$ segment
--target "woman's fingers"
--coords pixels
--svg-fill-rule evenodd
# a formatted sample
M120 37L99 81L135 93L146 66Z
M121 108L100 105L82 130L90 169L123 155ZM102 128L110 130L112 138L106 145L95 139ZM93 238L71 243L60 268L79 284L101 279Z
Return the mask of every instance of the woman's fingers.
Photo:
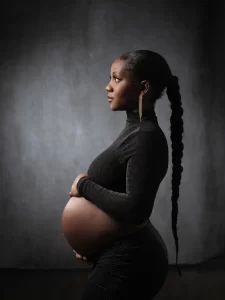
M84 261L87 261L87 258L84 256L79 255L81 254L76 253L76 258Z
M88 264L92 264L93 263L89 262L85 256L82 256L79 254L74 250L73 251L75 254L76 258L82 260L82 261L86 261Z
M82 259L82 256L80 254L76 253L76 258L81 259Z

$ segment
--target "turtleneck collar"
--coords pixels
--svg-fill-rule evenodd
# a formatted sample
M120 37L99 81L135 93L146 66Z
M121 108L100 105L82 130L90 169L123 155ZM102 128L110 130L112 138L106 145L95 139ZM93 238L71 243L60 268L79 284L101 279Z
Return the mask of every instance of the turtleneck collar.
M126 118L126 123L140 123L139 111L135 112L130 110L126 110L127 120ZM146 121L144 120L149 120L157 124L158 124L158 120L156 115L155 110L150 110L152 111L144 112L144 110L142 114L142 118L141 122Z

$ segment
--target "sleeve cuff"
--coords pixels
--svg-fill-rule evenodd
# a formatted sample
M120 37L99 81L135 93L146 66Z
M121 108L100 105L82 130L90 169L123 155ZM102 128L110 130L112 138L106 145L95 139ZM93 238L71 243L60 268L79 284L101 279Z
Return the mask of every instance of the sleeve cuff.
M77 185L77 190L80 195L82 195L82 192L83 184L88 178L88 176L83 176L85 177L82 177L78 180Z

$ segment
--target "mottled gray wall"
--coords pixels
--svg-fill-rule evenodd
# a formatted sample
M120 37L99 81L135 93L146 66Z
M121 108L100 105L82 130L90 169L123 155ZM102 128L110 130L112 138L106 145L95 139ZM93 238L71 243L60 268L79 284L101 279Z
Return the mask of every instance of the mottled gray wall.
M63 209L69 198L68 194L76 176L87 171L88 166L95 157L113 142L125 124L125 112L112 112L107 101L105 87L108 82L111 64L123 52L138 49L149 49L160 53L166 58L174 74L179 77L184 111L184 149L182 182L180 188L178 231L180 248L179 263L184 264L197 263L224 253L225 218L224 185L224 143L225 115L223 74L224 62L224 36L218 30L224 23L221 11L222 7L209 6L209 1L168 1L164 0L150 1L64 1L60 4L54 1L40 1L32 5L20 1L2 9L1 14L5 25L1 27L0 88L0 180L0 204L1 228L0 267L31 268L71 268L85 266L75 258L62 233L61 226L61 216ZM175 263L175 246L171 226L171 161L167 175L160 186L151 220L160 232L168 247L171 265ZM166 135L170 146L170 120L171 110L166 95L157 102L156 110L159 122Z
M203 205L201 213L201 217L202 221L199 225L201 232L200 240L203 246L204 257L218 256L225 253L225 101L225 86L224 82L225 74L225 19L225 1L212 1L210 8L209 14L204 16L205 32L204 50L205 54L205 63L209 62L211 73L202 90L206 95L207 104L202 102L203 109L206 122L205 130L205 141L200 140L202 144L200 150L203 148L205 169L204 173L200 174L199 181L204 189L205 197L197 199L201 201Z

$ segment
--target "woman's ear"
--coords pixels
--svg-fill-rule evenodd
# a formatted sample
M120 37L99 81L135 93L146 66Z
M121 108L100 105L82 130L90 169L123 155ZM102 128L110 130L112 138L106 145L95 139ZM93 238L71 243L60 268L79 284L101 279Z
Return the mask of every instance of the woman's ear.
M143 80L141 83L141 93L143 96L147 94L151 93L152 89L150 84L148 80Z

